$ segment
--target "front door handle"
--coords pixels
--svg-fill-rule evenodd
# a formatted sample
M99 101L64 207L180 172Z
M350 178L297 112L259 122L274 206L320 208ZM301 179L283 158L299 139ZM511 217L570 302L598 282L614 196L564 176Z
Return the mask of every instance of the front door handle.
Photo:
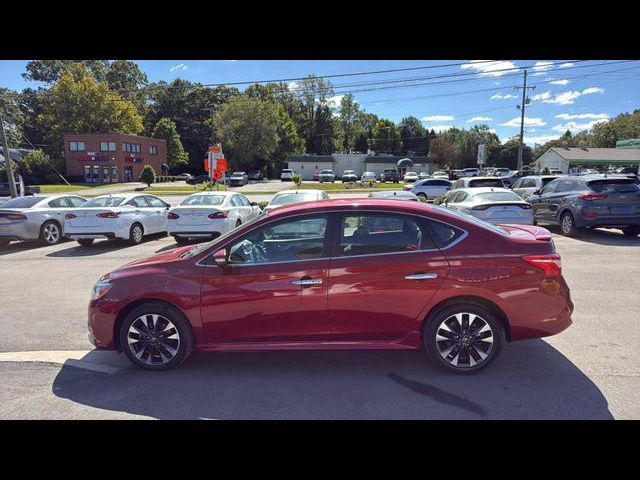
M423 280L434 279L438 277L438 273L415 273L417 274L408 275L404 277L407 280L416 280L414 281Z
M305 287L306 286L318 285L323 283L322 279L305 278L301 278L303 279L293 281L292 284Z

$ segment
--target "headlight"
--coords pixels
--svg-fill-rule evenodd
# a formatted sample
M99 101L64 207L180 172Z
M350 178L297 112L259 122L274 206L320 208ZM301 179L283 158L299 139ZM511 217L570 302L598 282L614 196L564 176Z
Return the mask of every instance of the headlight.
M92 301L102 298L109 290L112 286L112 282L106 277L103 277L94 285L91 298Z

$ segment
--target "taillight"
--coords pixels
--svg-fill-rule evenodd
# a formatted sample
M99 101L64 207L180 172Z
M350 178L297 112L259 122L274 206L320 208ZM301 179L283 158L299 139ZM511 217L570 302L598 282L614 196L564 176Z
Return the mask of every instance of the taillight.
M530 264L543 270L546 278L550 278L557 277L561 276L561 257L555 253L551 255L529 256L522 257L523 259Z
M24 215L20 214L8 214L4 217L7 218L9 220L25 220L28 218Z
M117 218L120 216L121 212L103 212L105 213L100 213L96 215L97 217L102 218Z
M488 209L490 205L479 205L472 207L472 210L484 210Z
M520 208L525 209L530 209L533 207L529 204L519 204Z
M228 217L228 212L226 211L220 211L218 212L212 213L208 215L208 218L213 219L223 219Z
M604 199L608 197L608 195L604 194L597 194L585 193L579 195L578 198L585 200L589 200Z
M175 213L171 212L167 215L168 220L169 219L174 220L179 218L179 215Z
M65 215L65 219L70 219L77 218L77 215L72 213L69 213Z

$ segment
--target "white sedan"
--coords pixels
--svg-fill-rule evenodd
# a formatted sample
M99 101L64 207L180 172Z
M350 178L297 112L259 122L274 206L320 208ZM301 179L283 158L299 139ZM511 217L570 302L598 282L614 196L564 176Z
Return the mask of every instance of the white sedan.
M403 176L403 181L406 183L415 182L419 180L419 177L417 172L408 172Z
M532 206L512 191L504 188L480 187L451 190L444 199L444 206L465 213L494 224L517 224L534 225L534 216Z
M329 199L329 195L323 190L313 190L287 190L276 193L266 207L265 206L264 212L268 212L268 211L282 206L300 202L315 201Z
M156 196L145 194L115 194L99 196L87 202L80 207L65 215L64 226L65 236L77 240L82 246L91 245L95 239L103 238L110 239L116 238L128 241L131 245L136 245L142 242L144 236L167 231L167 211L171 206Z
M167 216L168 224L167 228L168 234L174 237L178 244L186 243L190 238L215 238L226 233L260 215L261 210L255 202L250 202L245 195L234 192L216 192L210 191L193 194L189 196L178 206L171 208Z

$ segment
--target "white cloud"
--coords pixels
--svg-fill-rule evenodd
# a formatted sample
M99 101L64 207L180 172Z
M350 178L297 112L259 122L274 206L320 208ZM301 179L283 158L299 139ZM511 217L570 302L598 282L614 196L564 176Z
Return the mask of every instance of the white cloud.
M182 63L173 66L168 70L171 72L172 72L176 70L185 70L189 67Z
M582 94L577 91L569 91L557 95L552 99L543 100L544 103L558 104L561 105L573 104L576 98L577 98Z
M524 127L531 126L545 126L546 122L540 118L536 118L524 117ZM514 117L514 118L504 123L500 124L501 126L512 127L520 127L521 119L520 117Z
M288 83L288 86L289 90L295 90L299 88L299 83L295 81L292 81Z
M538 61L533 67L533 69L535 73L533 75L539 76L540 75L546 75L547 73L546 71L551 68L552 64L552 62L546 61Z
M237 60L223 60L226 62L233 62L231 63L236 62L237 62Z
M547 135L533 136L529 136L525 135L523 139L524 143L532 145L536 143L539 144L543 144L549 141L558 139L560 137L557 135Z
M481 122L494 120L490 117L484 116L475 116L470 119L466 121L467 123L476 122Z
M438 133L444 131L448 130L454 127L453 125L432 125L434 126L429 126L428 128L433 130Z
M422 121L425 122L441 122L452 121L456 118L454 116L446 115L430 115L432 116L428 116L422 117Z
M573 66L575 64L568 62L567 63L563 63L558 67L561 68L568 68Z
M604 93L604 89L599 87L591 87L584 89L582 92L583 95L598 93Z
M517 68L513 62L509 61L495 61L473 60L470 63L461 65L461 69L469 69L485 76L495 76L493 77L501 76L510 72L505 69L513 69Z
M550 92L548 91L547 91L540 94L535 95L530 99L533 101L543 101L551 98L552 96Z
M512 99L519 98L515 95L509 94L504 94L498 93L490 97L491 100L500 99Z
M335 109L339 108L340 107L341 99L345 96L343 95L337 95L330 97L327 99L327 103L330 108Z
M564 124L559 124L552 127L552 130L561 132L565 132L569 129L572 133L590 129L596 124L602 122L602 120L594 120L586 123L568 122Z
M610 117L607 113L595 114L591 113L579 114L573 114L563 113L561 114L555 115L555 118L566 120L577 119L588 119L604 121L609 119Z
M563 86L568 84L569 82L570 81L566 79L562 79L560 80L555 80L550 82L550 84L555 85L563 85Z

